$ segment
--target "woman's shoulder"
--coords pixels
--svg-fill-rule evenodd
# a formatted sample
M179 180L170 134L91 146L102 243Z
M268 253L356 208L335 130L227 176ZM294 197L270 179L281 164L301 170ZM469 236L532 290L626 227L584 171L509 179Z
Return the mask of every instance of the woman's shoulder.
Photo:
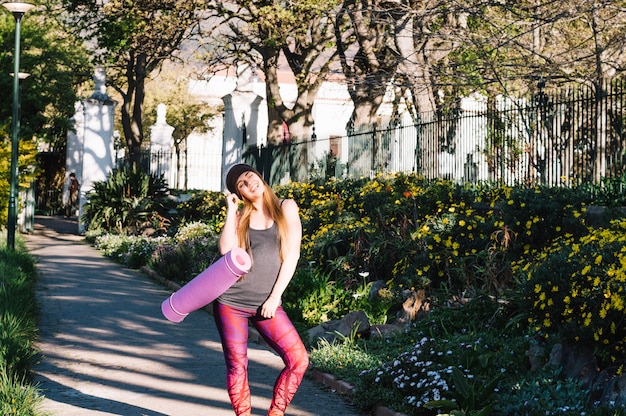
M297 214L299 209L297 204L295 200L291 199L281 199L280 202L281 207L285 215L289 215L291 213L295 213Z

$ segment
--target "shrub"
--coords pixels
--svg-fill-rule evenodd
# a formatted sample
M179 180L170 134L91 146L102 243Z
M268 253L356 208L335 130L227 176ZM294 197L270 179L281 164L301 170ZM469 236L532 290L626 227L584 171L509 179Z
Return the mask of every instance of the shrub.
M157 246L151 257L150 266L161 276L181 284L185 284L211 265L211 263L219 258L218 243L217 236L211 231L208 232L208 237L204 235L205 230L200 234L195 234L189 229L184 229L181 234L177 235L178 238L173 241L167 241ZM182 235L187 235L183 239Z
M94 182L93 188L87 195L87 202L84 206L84 212L82 218L88 229L100 229L121 234L138 235L148 228L163 232L170 221L170 211L175 203L168 196L166 183L162 176L158 177L144 172L136 166L114 169L106 180Z
M527 268L527 277L521 286L523 295L520 308L530 312L529 321L530 327L547 338L554 337L565 340L574 344L591 343L595 346L596 352L606 365L626 359L626 320L624 299L626 295L626 220L613 222L610 229L590 230L589 234L579 238L564 237L546 249L539 257L537 263Z
M197 221L188 223L179 228L174 237L177 242L183 242L187 240L198 238L217 238L217 234L212 226L202 222Z
M154 252L159 245L163 243L166 239L165 237L153 238L142 236L130 236L115 234L105 234L96 237L94 246L115 261L130 268L137 269L149 264Z
M0 249L0 414L21 416L35 415L36 408L42 399L36 387L30 384L30 372L37 359L37 351L34 344L37 337L37 323L38 309L35 297L35 284L36 278L35 259L24 251L21 240L17 239L18 245L15 250L9 250L6 246Z
M209 224L212 229L218 232L221 231L226 212L225 196L222 192L208 191L196 191L188 191L176 207L176 221L180 224L199 222Z
M37 410L43 399L37 388L28 382L25 377L12 374L0 365L0 413L4 416L35 416L40 414Z
M363 280L359 286L349 289L331 278L331 276L316 268L302 267L296 271L287 291L283 294L283 305L293 319L310 327L320 324L329 320L340 319L348 313L353 311L360 310L367 314L369 320L373 323L382 323L386 321L387 312L392 304L389 299L370 299L369 295L372 284Z
M523 416L566 415L575 416L584 415L588 400L588 392L583 389L580 381L573 379L564 379L559 376L561 369L557 367L553 368L546 368L536 373L531 374L516 381L508 389L503 389L498 398L497 413L504 416Z

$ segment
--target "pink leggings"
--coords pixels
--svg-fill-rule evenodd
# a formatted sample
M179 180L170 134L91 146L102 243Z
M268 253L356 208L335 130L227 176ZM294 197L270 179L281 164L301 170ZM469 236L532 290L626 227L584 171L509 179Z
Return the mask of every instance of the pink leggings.
M279 375L274 385L272 403L267 415L283 415L299 386L309 363L308 354L295 328L282 307L277 308L275 317L270 319L262 318L256 311L237 308L215 302L213 306L214 317L221 339L227 370L227 387L231 402L237 416L249 416L251 412L251 402L247 368L248 364L247 350L248 336L248 321L250 320L259 333L271 348L279 354L286 366Z

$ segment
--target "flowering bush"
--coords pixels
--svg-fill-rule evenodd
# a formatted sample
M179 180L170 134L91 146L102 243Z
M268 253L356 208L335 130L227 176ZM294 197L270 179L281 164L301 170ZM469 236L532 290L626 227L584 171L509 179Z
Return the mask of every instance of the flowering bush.
M529 321L530 327L547 337L562 337L571 343L592 342L601 358L607 359L610 363L626 359L626 315L625 311L626 281L626 220L613 222L611 229L590 230L588 234L579 238L566 236L556 242L539 255L537 263L526 267L527 279L522 286L524 303L521 307L530 313Z
M127 236L115 234L103 234L95 238L94 246L115 261L127 267L136 269L146 265L152 256L157 246L166 241L166 237L161 237Z
M199 191L189 191L187 194L179 196L180 201L176 207L176 214L175 219L178 224L201 222L208 224L219 233L223 224L223 219L226 213L225 197L224 193L212 191Z
M203 222L199 221L193 221L195 222L190 222L180 227L176 233L174 237L175 241L179 243L192 239L197 238L217 238L217 234L212 226Z
M470 343L460 342L455 343L445 339L437 339L424 336L409 349L378 368L367 370L361 373L363 385L373 385L382 386L403 398L403 410L412 415L437 415L437 409L453 410L451 409L479 410L491 408L494 402L498 377L492 374L487 376L475 373L471 367L476 366L480 367L481 358L491 354L491 346L478 339ZM359 394L367 394L365 387Z

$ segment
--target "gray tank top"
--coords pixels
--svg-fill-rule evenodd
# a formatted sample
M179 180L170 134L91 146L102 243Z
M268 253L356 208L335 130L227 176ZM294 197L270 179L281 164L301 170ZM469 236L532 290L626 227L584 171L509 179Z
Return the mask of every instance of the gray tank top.
M275 222L270 228L262 230L250 229L250 237L252 265L250 272L232 286L223 294L217 299L221 303L230 306L252 310L258 309L265 301L271 292L275 283L281 266L277 226Z

